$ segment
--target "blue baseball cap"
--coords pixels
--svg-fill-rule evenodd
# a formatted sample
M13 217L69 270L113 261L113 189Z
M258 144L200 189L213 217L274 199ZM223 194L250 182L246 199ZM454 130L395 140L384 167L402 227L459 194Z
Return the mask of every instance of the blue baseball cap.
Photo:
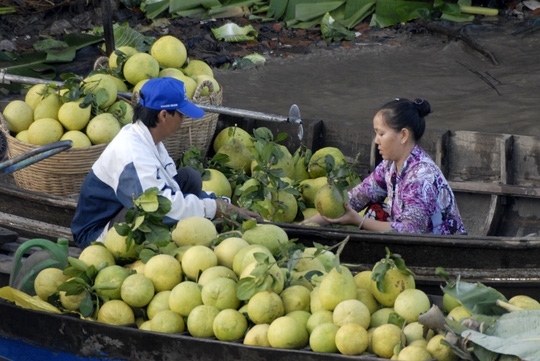
M159 78L153 78L144 83L140 91L141 95L139 100L140 104L148 108L156 110L176 110L192 118L200 118L205 114L204 110L200 108L188 100L185 88L185 84L181 81L175 78L169 77L161 77Z

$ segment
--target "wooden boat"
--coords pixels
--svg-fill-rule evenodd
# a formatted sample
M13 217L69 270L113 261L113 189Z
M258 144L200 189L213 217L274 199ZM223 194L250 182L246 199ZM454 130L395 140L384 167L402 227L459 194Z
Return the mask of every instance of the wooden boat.
M537 235L540 188L540 154L537 150L540 139L534 137L445 130L429 130L421 143L438 163L451 183L469 232L467 236L445 236L367 232L341 228L309 227L281 223L291 238L310 246L315 242L332 246L350 236L340 260L356 271L370 268L386 254L385 248L400 254L415 273L418 287L433 295L439 295L443 280L435 275L435 267L444 267L452 276L493 286L508 297L519 293L540 299L538 254L540 239ZM239 342L221 342L214 339L199 339L186 334L170 335L138 330L134 327L110 326L65 315L58 315L21 308L0 298L0 360L48 359L52 355L59 360L121 360L140 361L171 359L202 360L260 360L264 359L308 361L327 360L351 360L374 361L382 359L371 355L353 356L315 353L308 349L292 350L247 346ZM8 269L10 255L21 241L21 237L70 238L69 225L76 206L76 197L57 197L17 188L10 179L3 179L0 189L0 226L18 233L0 237L0 265ZM285 143L293 151L301 142L313 150L326 146L339 147L356 166L361 175L366 175L379 160L372 142L371 131L356 128L348 124L327 123L320 120L303 120L304 138L297 138L298 124L258 120L221 115L217 131L235 123L248 131L265 125L276 133L290 133ZM0 285L6 285L6 273L0 278Z
M494 286L506 295L511 296L539 283L540 265L537 255L540 248L540 238L537 233L540 226L540 138L531 136L428 129L420 143L440 166L453 189L469 235L452 236L382 233L323 227L307 227L289 224L281 224L291 237L307 243L335 244L350 235L348 248L341 261L354 265L359 270L368 268L385 256L385 247L402 256L417 275L419 282L436 290L443 280L435 275L435 267L444 267L451 276L480 281ZM361 176L367 175L381 159L372 142L372 132L349 123L326 122L322 120L303 120L303 139L297 137L299 125L291 122L260 119L221 114L216 131L235 124L248 131L265 126L275 133L289 133L284 144L293 151L303 144L313 150L328 146L338 147L355 166ZM76 204L76 197L60 197L19 189L8 178L0 189L0 226L14 230L27 237L71 238L69 226ZM534 296L540 297L540 287Z

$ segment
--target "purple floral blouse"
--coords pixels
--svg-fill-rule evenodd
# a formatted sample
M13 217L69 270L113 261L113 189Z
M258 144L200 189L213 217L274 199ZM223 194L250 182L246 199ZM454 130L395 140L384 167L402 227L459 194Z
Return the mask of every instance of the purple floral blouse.
M363 182L349 191L350 204L353 209L360 211L371 203L382 203L387 199L386 210L390 216L391 226L396 232L447 234L466 233L453 193L439 168L424 150L417 144L404 163L400 174L396 176L396 167L393 161L383 160Z

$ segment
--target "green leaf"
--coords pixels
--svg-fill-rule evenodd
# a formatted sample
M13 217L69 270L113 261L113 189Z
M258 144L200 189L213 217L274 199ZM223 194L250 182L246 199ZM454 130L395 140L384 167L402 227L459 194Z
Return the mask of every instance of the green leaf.
M443 289L444 292L449 294L457 300L473 314L494 315L501 315L507 311L496 304L497 300L507 301L507 299L499 292L493 288L484 285L480 283L476 283L462 282L458 280L454 283L446 285Z
M460 333L463 338L467 337L472 342L492 352L502 355L513 355L525 360L536 360L540 359L540 347L538 347L540 340L540 310L530 310L528 311L517 311L508 313L501 316L498 320L494 334L490 336L473 330L467 330Z
M172 3L168 0L164 0L166 1L162 1L150 4L147 4L146 9L147 18L151 19L155 19L159 17L161 15L168 12L170 7L170 3Z
M270 0L269 5L267 16L270 18L275 19L275 20L279 19L284 15L287 8L288 0Z
M250 299L254 294L258 292L257 282L255 278L247 277L246 278L240 279L237 284L237 298L242 301L246 301Z
M79 310L82 316L84 317L88 317L92 315L94 308L94 304L90 293L86 293L85 297L84 297L79 306Z
M431 14L433 8L431 3L405 0L377 0L375 12L375 16L372 20L372 24L383 28L397 24L407 22L414 19L424 17L429 14Z
M336 21L328 12L323 17L321 21L321 31L323 39L328 42L346 40L350 40L354 39L355 35L354 31L349 31L340 21Z

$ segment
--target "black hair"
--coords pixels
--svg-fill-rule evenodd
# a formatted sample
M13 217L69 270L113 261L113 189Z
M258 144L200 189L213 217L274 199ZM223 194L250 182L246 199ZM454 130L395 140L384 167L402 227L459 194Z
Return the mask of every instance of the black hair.
M386 124L391 128L397 131L407 127L412 133L415 141L419 141L424 133L426 124L425 122L425 118L431 111L431 107L428 101L421 99L410 100L401 98L396 98L396 99L383 105L380 109L383 113Z
M157 126L158 120L158 116L161 110L156 110L148 108L144 106L137 101L137 102L134 108L134 114L132 120L134 124L137 120L141 120L148 128L153 128ZM173 115L175 114L175 110L166 110L169 114ZM143 94L140 93L137 95L144 98Z

